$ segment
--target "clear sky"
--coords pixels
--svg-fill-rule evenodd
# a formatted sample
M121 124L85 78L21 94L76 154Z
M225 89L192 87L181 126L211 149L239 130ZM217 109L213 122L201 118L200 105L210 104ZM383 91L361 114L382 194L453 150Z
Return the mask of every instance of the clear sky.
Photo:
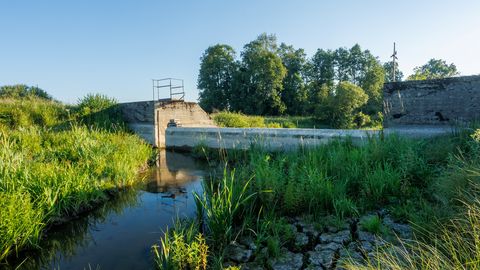
M121 101L147 100L152 98L151 78L176 77L185 79L187 100L196 100L198 96L196 85L199 66L199 59L206 48L217 43L224 43L233 46L239 54L243 46L263 32L276 34L279 41L304 49L310 58L318 48L335 49L341 46L350 47L356 43L369 50L383 62L388 61L392 51L392 42L397 42L400 69L407 75L411 73L413 68L423 64L430 58L441 58L456 64L462 75L480 74L480 0L395 0L333 0L329 1L287 0L181 0L171 1L115 0L49 1L0 0L0 85L22 83L39 86L61 101L73 103L87 93L98 92L114 97Z

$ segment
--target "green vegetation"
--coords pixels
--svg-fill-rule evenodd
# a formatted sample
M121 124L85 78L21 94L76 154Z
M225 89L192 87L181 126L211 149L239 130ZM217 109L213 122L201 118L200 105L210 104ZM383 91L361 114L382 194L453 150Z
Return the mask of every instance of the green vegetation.
M198 197L199 216L196 222L197 226L206 228L203 234L211 251L208 257L209 268L221 269L224 253L223 248L235 239L253 238L258 250L267 249L267 254L260 252L256 255L256 263L265 264L268 258L279 256L283 247L291 247L295 242L295 236L289 229L290 224L284 221L301 215L319 226L341 224L344 219L363 215L380 209L388 209L395 220L410 222L416 229L416 240L404 243L405 250L380 249L376 259L366 269L441 269L444 264L450 269L478 269L478 237L477 232L479 211L477 194L480 177L480 129L427 140L412 140L394 136L371 138L364 146L357 146L348 141L337 141L310 149L300 149L296 151L271 153L255 148L245 151L226 151L214 156L205 151L209 159L221 157L229 172L220 177L213 176L205 185L206 192L203 198ZM362 219L359 224L362 229L395 240L393 233L385 228L379 216L373 215ZM355 264L348 269L358 269Z
M153 248L157 268L162 269L195 269L202 270L207 269L207 265L208 247L202 234L198 232L198 227L195 223L181 222L177 221L174 228L166 231L164 236L161 241L161 247L155 246Z
M223 127L250 128L330 128L330 126L312 117L292 116L253 116L225 111L212 114L212 118L218 126ZM377 122L369 121L368 124L362 126L367 126L374 127L373 125L379 123Z
M108 199L110 191L128 186L135 182L138 171L145 167L147 161L152 155L152 150L142 140L123 129L102 122L102 126L112 131L101 129L92 122L82 121L91 115L84 110L86 104L110 104L101 96L90 96L88 102L80 101L80 106L68 107L57 102L34 96L10 95L0 99L0 208L0 260L2 261L9 255L22 249L37 247L46 228L52 224L64 222L69 218L89 209ZM95 111L99 114L109 114L107 109L105 112Z
M201 107L208 112L225 111L239 112L249 115L295 115L312 117L322 123L335 128L357 128L375 126L381 121L382 101L382 90L384 82L393 81L392 74L393 62L382 63L369 50L364 50L357 44L349 48L339 48L335 50L319 50L309 59L303 49L298 49L284 43L278 44L275 35L260 34L258 38L245 45L239 59L231 46L219 44L207 48L202 56L198 80L199 98ZM431 59L428 63L415 69L415 73L407 78L410 80L442 78L458 75L455 64L448 65L444 60ZM395 81L401 81L403 74L398 68L398 63L396 63Z
M430 59L425 65L418 67L414 68L414 74L410 75L406 80L418 80L437 79L455 76L459 74L456 67L453 63L449 64L444 60L438 59Z
M478 241L480 234L478 230L480 223L480 201L477 199L464 204L463 214L441 226L438 233L429 233L429 242L421 241L404 241L401 248L388 245L378 250L374 253L374 257L367 261L367 265L361 265L354 262L348 262L343 268L354 270L392 269L396 270L405 269L438 270L442 269L480 269L480 245Z

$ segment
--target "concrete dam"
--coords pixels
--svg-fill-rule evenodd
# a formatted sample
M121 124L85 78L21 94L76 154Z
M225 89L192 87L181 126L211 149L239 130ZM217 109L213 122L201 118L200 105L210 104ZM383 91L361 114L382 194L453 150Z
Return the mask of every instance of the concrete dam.
M385 84L383 89L384 103L384 130L298 129L276 128L222 128L216 127L213 121L205 111L196 103L170 99L162 99L151 101L124 103L120 104L121 111L124 119L132 130L149 143L158 148L179 148L190 149L198 145L213 148L240 149L247 149L253 144L258 144L273 150L277 149L283 150L326 143L336 138L350 138L352 142L361 144L370 137L382 134L397 134L401 136L416 138L423 138L435 136L452 132L460 126L465 126L480 119L480 75L421 81L394 82Z

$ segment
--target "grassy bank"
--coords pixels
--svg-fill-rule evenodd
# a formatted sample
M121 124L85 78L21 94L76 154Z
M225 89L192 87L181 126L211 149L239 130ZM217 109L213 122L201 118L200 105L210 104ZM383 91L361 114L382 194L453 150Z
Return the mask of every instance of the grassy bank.
M303 128L326 129L332 128L330 125L311 116L260 116L246 115L241 113L227 112L221 112L215 113L211 115L216 124L221 127L244 128ZM378 121L370 121L369 119L368 123L354 128L375 129L381 129L381 123Z
M9 255L22 249L37 247L44 231L52 224L61 222L108 199L109 190L113 190L130 185L136 180L138 171L145 167L148 159L152 156L152 149L140 139L118 126L106 126L105 123L95 124L94 119L108 119L108 115L98 118L89 118L90 114L100 114L106 107L98 106L86 99L82 100L79 105L69 107L57 102L34 97L14 98L7 97L0 100L0 209L0 262ZM80 110L82 106L90 107L91 111ZM104 97L96 96L97 101ZM107 107L113 105L107 102Z
M225 112L212 113L212 117L216 124L221 127L252 128L328 128L328 126L317 121L313 117L291 116L280 117L272 116L256 116L246 115L241 113Z
M212 177L205 185L205 193L197 198L199 217L196 225L205 229L203 235L209 248L208 260L210 268L221 269L224 265L225 248L234 240L251 238L257 246L256 263L265 266L267 259L281 255L283 247L289 247L296 238L291 232L288 221L300 216L318 227L333 226L375 211L388 210L395 222L410 223L416 230L417 242L408 242L408 253L403 256L390 250L380 252L376 261L361 267L380 269L389 264L394 269L412 268L417 269L442 269L442 263L428 264L431 254L444 261L447 268L466 269L479 269L478 221L478 184L480 180L480 130L427 140L411 140L394 136L382 138L373 138L364 146L356 146L348 141L338 141L311 149L301 149L297 151L270 153L257 148L244 152L223 152L213 157L223 157L222 164L227 164L225 173ZM357 223L365 230L389 239L395 238L392 233L383 229L379 219L374 217ZM192 246L197 240L190 238L183 238ZM261 253L266 248L267 254ZM359 266L354 264L351 269Z

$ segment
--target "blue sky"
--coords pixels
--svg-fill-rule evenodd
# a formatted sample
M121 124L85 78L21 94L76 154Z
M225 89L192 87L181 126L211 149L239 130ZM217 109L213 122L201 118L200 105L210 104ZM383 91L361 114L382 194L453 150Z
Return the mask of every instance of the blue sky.
M116 98L121 101L151 100L151 78L176 77L185 79L187 100L196 100L198 96L196 85L199 66L199 59L206 48L217 43L224 43L233 46L239 54L243 46L263 32L276 34L279 41L304 49L310 57L318 48L333 49L343 46L350 47L356 43L369 50L382 61L388 61L392 51L392 43L396 40L400 67L405 74L410 74L415 66L423 65L430 58L441 58L456 64L462 75L480 74L480 1L414 0L399 1L373 0L290 1L272 0L216 0L166 1L118 0L48 1L0 0L0 85L21 83L40 86L58 99L72 104L87 93L99 92Z

